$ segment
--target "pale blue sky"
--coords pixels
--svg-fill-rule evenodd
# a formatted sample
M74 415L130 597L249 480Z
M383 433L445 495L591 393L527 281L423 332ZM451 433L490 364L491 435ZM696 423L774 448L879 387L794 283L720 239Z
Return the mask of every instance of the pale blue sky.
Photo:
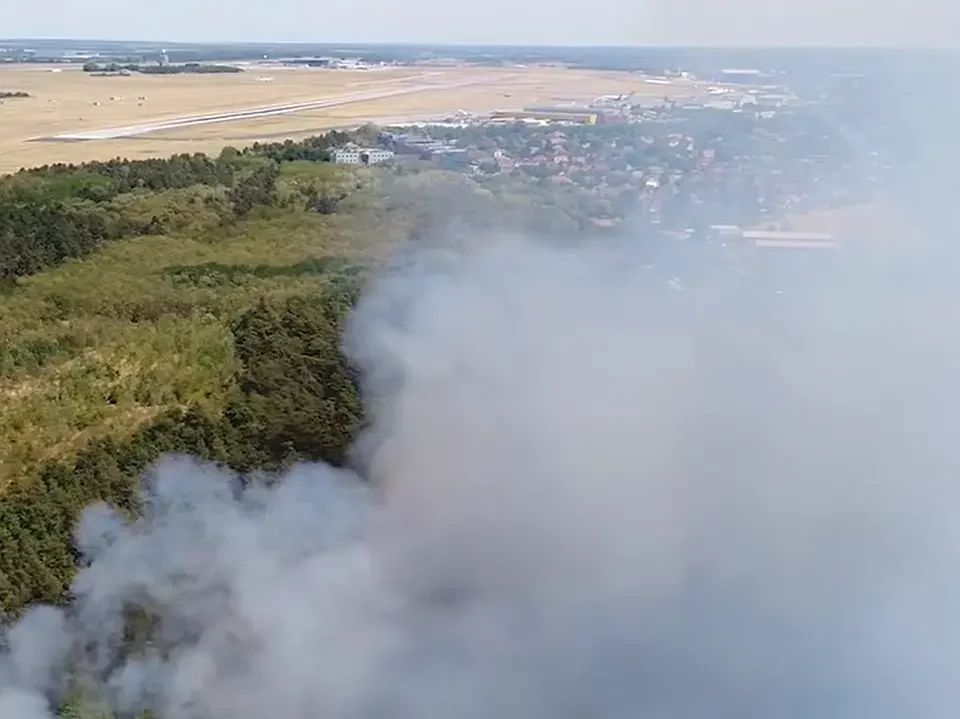
M97 0L93 3L76 0L0 0L0 37L90 37L114 39L316 41L370 41L531 44L877 44L957 46L953 37L960 22L960 0L579 0L331 0Z

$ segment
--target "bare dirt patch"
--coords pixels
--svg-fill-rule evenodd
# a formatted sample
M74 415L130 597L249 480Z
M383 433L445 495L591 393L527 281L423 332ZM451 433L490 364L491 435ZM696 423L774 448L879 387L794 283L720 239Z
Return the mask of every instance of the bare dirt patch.
M824 232L854 242L875 246L890 245L895 246L916 239L917 229L902 212L898 210L894 201L888 198L878 197L870 202L838 208L821 208L807 213L790 215L787 219L792 230L803 232Z

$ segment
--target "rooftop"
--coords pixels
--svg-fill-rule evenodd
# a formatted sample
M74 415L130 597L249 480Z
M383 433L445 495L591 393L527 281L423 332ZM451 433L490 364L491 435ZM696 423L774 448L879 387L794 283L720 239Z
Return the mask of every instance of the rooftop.
M826 233L785 231L761 230L748 230L743 232L743 238L749 240L768 241L766 240L801 242L813 243L820 242L830 242L834 241L834 237L830 234Z

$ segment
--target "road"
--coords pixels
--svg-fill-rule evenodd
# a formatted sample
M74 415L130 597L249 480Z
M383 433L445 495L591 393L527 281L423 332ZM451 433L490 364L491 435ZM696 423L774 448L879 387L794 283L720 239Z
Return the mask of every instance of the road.
M105 140L132 137L162 131L216 123L229 122L344 106L350 104L373 101L393 97L431 91L451 90L474 85L493 84L506 78L499 76L434 84L421 84L405 87L355 92L314 100L271 105L210 114L188 116L133 125L55 135L52 139L76 141L89 140Z

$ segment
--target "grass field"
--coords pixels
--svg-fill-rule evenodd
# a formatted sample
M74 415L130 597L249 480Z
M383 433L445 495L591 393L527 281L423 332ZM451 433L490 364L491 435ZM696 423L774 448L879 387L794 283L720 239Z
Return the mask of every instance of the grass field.
M628 93L651 97L692 93L690 87L654 85L635 73L574 70L549 67L504 68L500 69L456 67L404 68L370 71L273 68L251 68L241 74L94 77L76 68L54 68L32 65L0 66L0 90L29 92L32 97L5 100L0 107L3 131L0 135L0 173L52 162L75 162L121 156L133 159L182 152L217 151L225 145L308 135L331 127L443 114L456 110L483 111L520 108L526 105L589 100L597 95ZM289 102L316 100L340 95L436 84L438 89L292 114L179 129L135 137L78 142L36 141L61 134ZM462 82L476 83L466 87L443 87Z

